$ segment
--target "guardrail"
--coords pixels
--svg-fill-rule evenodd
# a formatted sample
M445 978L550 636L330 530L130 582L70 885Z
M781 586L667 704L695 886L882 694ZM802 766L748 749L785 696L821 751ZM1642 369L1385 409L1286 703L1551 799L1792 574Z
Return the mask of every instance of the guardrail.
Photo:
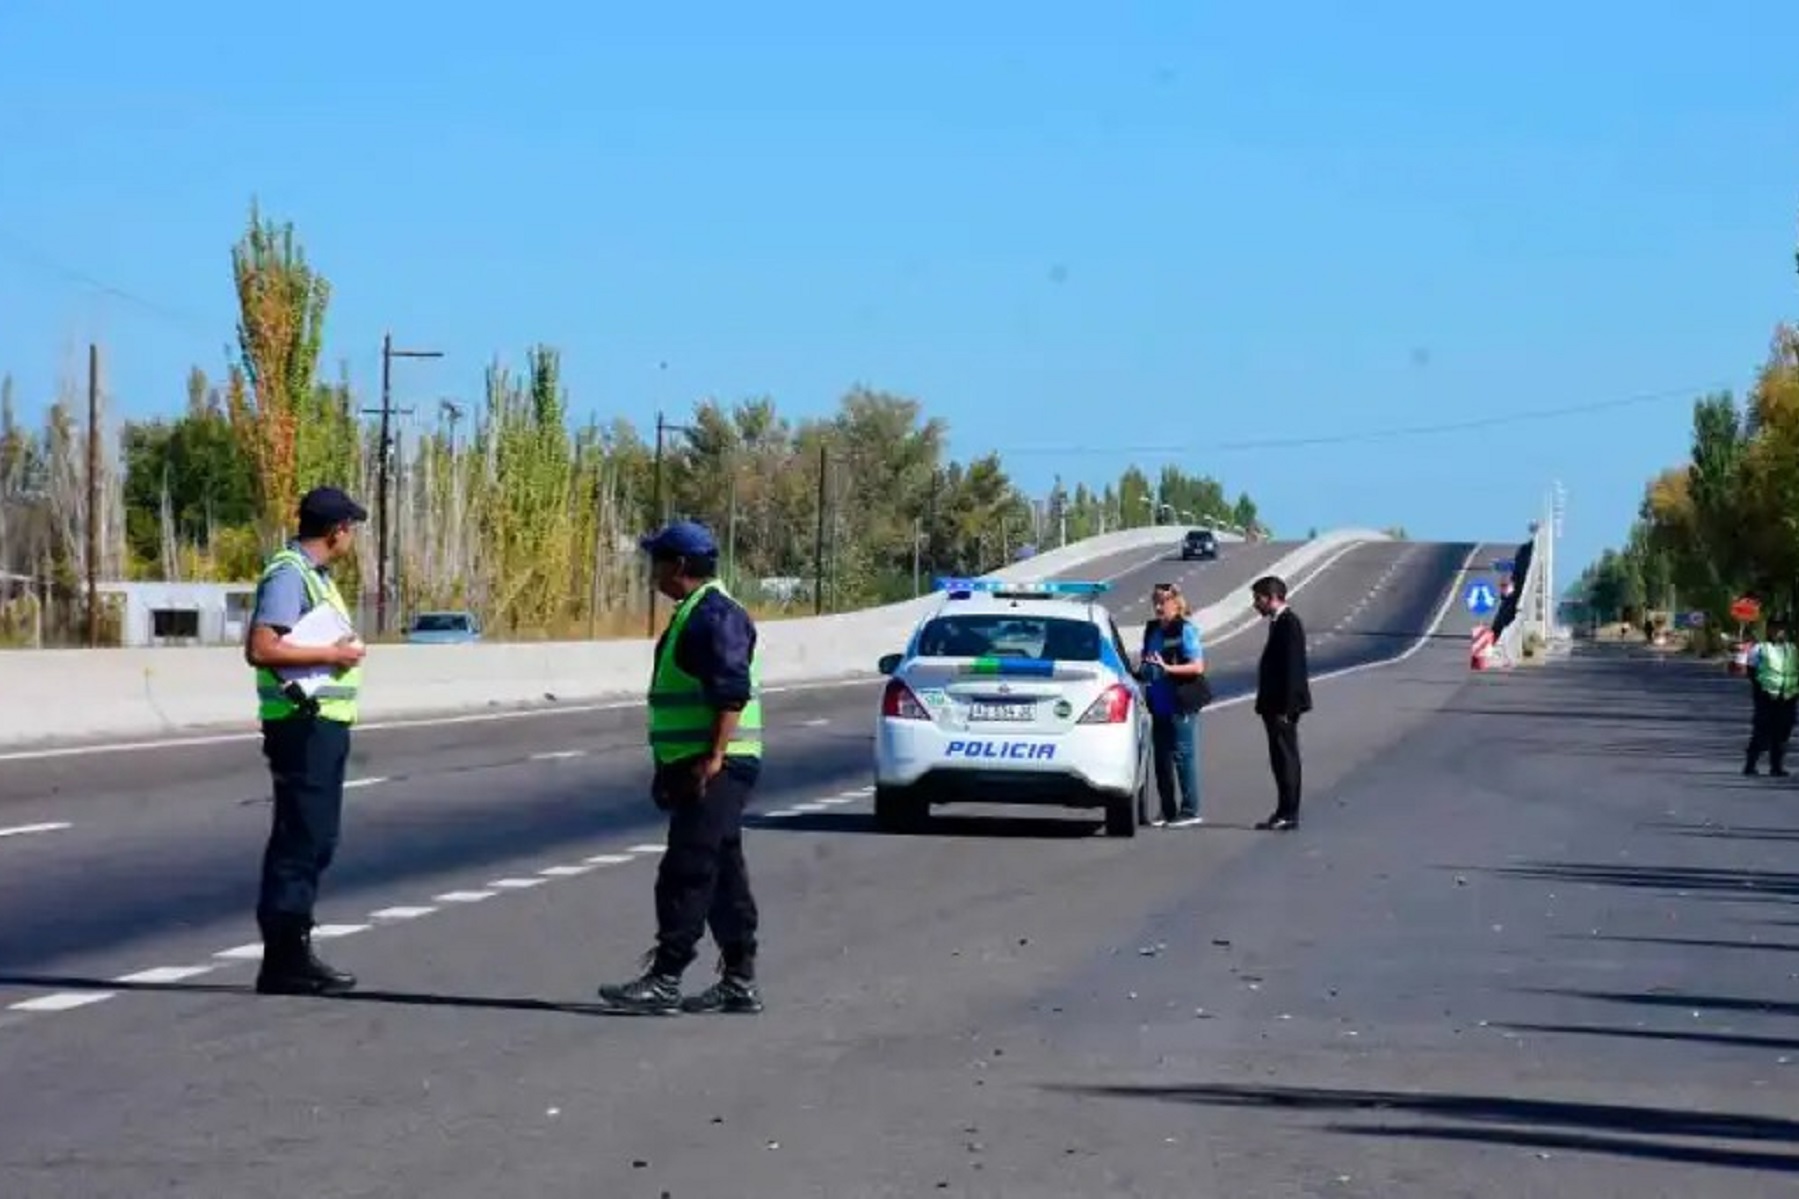
M245 725L253 694L249 672L236 646L174 649L24 650L4 654L5 687L0 688L0 745L19 747L45 741L113 737L143 737L177 731ZM629 640L378 647L372 651L361 708L368 719L447 714L641 697L650 670L653 645L647 638ZM766 685L872 676L879 655L897 646L936 599L925 597L856 612L765 622L760 627ZM1175 545L1186 530L1181 525L1123 530L1051 551L990 573L1012 580L1057 573L1125 551ZM1289 576L1355 542L1385 539L1386 534L1352 528L1311 540L1274 564L1270 572ZM1210 606L1199 615L1208 629L1218 629L1252 610L1247 591Z

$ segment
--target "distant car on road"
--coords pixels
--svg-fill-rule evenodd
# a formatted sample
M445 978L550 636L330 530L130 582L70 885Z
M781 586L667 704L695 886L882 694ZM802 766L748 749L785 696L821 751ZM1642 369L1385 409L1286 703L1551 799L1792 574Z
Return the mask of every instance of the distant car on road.
M1109 835L1133 837L1146 808L1151 768L1148 711L1125 645L1110 613L1095 600L1107 584L1067 582L1013 583L983 578L938 580L944 599L915 629L904 653L885 654L878 667L889 678L881 702L874 753L875 819L882 828L902 828L925 818L933 805L961 802L1103 808Z
M444 611L440 612L423 612L416 615L407 632L406 640L413 644L450 644L479 642L481 638L479 622L473 613L465 611Z
M1181 557L1183 561L1194 559L1215 560L1219 557L1219 545L1215 533L1209 529L1195 529L1189 531L1184 538L1181 549Z

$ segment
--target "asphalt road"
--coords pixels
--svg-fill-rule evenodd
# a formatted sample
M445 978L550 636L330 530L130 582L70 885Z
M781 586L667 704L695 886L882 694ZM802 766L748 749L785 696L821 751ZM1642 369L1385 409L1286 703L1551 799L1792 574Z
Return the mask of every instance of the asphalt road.
M1302 833L1284 837L1246 831L1273 806L1260 730L1241 703L1262 638L1253 626L1209 651L1223 704L1206 717L1207 828L1097 839L1092 817L980 811L939 816L921 836L876 835L866 802L870 685L784 693L769 706L778 733L748 852L765 913L767 1013L758 1019L601 1020L584 1007L598 981L630 975L648 944L655 841L634 714L487 722L373 738L343 847L320 913L346 935L325 945L366 987L345 1000L260 999L246 991L254 964L222 953L255 940L248 909L267 812L252 753L222 746L84 759L60 792L8 799L4 826L67 825L0 838L0 1195L948 1195L1327 1195L1762 1194L1795 1130L1778 1021L1793 1017L1789 968L1760 925L1797 891L1766 837L1799 838L1798 809L1734 776L1736 691L1666 663L1575 662L1500 678L1468 675L1464 619L1424 640L1472 547L1380 543L1354 549L1295 593L1321 679L1306 734L1309 805ZM155 783L158 759L196 755L211 764ZM1121 597L1168 573L1160 562L1119 583ZM1757 841L1727 835L1738 820L1772 831Z

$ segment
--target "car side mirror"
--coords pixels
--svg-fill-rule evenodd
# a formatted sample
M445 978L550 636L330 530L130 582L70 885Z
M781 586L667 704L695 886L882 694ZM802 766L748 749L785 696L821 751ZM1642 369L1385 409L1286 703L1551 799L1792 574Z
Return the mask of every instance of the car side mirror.
M891 675L898 668L903 656L898 653L890 653L879 657L877 664L877 671L883 675Z

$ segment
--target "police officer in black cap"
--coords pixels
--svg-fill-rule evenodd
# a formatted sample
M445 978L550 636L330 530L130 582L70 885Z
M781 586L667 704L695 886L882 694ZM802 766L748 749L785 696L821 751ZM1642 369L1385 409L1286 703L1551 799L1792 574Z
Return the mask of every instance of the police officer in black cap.
M759 774L762 752L762 723L757 632L749 613L725 591L717 578L718 546L705 526L681 520L642 540L658 590L676 604L656 648L648 698L648 735L654 766L652 799L669 817L666 852L661 856L655 887L658 944L646 958L647 972L631 982L600 987L601 1007L620 1013L673 1015L681 1011L755 1013L763 1008L755 980L758 916L741 844L744 810ZM721 980L702 993L683 999L679 984L708 925L721 952Z
M255 670L264 753L273 779L273 822L263 858L257 915L264 951L256 990L273 994L332 994L354 988L355 977L321 963L312 948L313 913L320 880L338 845L351 730L357 719L364 645L354 634L354 618L331 576L329 567L352 552L356 527L367 520L367 511L337 488L322 487L306 493L299 505L297 535L268 560L260 580L244 657ZM345 633L335 644L302 646L282 640L307 613L325 604L336 610Z

